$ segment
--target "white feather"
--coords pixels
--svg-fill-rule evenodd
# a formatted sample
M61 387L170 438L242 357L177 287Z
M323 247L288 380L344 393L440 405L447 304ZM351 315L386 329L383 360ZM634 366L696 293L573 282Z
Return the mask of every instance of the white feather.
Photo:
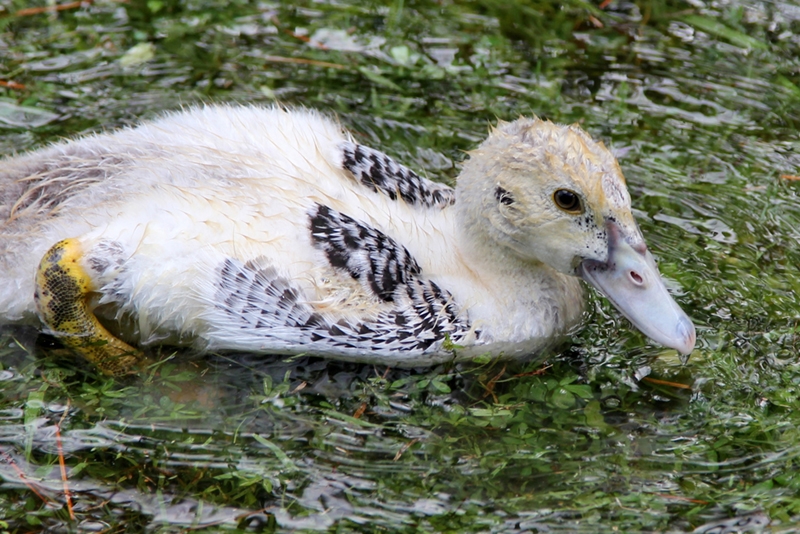
M464 195L490 195L495 185L492 176L485 176L483 185L459 187L455 206L429 206L403 200L365 186L343 167L342 145L353 140L338 124L313 111L252 107L210 106L173 114L135 128L82 138L2 162L0 177L0 321L35 320L33 279L39 260L56 241L78 236L90 255L109 242L122 247L122 266L98 275L104 306L113 310L114 317L130 317L136 327L125 335L141 345L166 340L214 349L317 353L346 359L408 365L441 361L454 357L439 340L424 351L398 350L399 345L342 349L327 339L310 341L308 335L288 326L272 326L268 336L254 328L242 328L243 320L220 307L220 267L228 260L271 272L294 285L305 304L334 324L338 319L353 322L372 320L403 303L382 301L346 272L334 268L311 237L309 215L319 203L383 233L406 249L418 263L423 277L444 290L469 328L460 333L459 342L469 347L458 355L467 357L486 351L513 356L536 352L578 321L582 308L582 289L576 279L511 251L502 242L493 243L488 230L465 236L474 225L491 225L488 215L472 210ZM477 161L464 169L477 181L484 170ZM626 191L621 197L613 186L603 186L615 193L614 203L629 203Z

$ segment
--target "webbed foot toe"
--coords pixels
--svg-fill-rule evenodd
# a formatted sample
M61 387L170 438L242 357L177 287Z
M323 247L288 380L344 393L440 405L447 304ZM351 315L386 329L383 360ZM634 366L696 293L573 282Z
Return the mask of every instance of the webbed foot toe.
M89 295L98 289L89 273L82 263L83 247L77 238L62 240L49 249L40 262L36 275L35 301L40 318L63 343L97 366L100 371L109 375L120 375L129 371L131 367L141 359L141 353L137 350L114 336L100 323L89 307Z

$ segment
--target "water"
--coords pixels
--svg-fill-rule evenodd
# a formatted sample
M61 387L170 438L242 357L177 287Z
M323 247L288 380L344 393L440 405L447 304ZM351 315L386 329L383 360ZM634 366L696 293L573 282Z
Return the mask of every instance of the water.
M0 80L25 86L0 88L0 152L7 154L37 147L69 135L124 126L183 105L208 101L282 103L320 108L338 116L363 143L378 147L433 178L452 183L465 150L475 147L493 121L531 113L560 122L578 122L619 156L643 231L668 284L698 326L698 348L685 365L675 353L648 344L605 301L593 296L585 325L568 346L541 361L505 368L502 364L402 371L300 358L287 361L243 355L197 357L163 350L165 362L143 377L110 380L71 360L54 341L25 328L5 328L0 346L0 528L99 531L310 531L671 532L791 532L800 527L800 365L797 360L800 210L796 199L800 169L800 77L798 73L800 9L788 2L612 2L605 10L588 3L502 2L287 3L231 4L133 0L0 20ZM58 456L62 454L75 520L70 518Z

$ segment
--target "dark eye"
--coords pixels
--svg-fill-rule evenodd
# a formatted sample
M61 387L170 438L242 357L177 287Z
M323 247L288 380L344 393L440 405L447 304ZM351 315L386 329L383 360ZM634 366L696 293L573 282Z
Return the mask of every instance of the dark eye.
M501 203L505 205L509 205L514 203L514 199L512 195L506 190L498 186L495 191L495 198Z
M559 208L570 213L581 213L582 208L579 196L574 192L564 189L559 189L554 193L553 197L556 204Z

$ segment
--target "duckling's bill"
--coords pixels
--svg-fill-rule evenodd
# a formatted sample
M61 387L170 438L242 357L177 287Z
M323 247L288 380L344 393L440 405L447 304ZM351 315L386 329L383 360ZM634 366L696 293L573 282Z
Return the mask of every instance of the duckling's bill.
M622 314L626 317L643 333L653 340L668 347L673 348L684 354L692 353L696 338L695 330L691 321L669 294L661 278L652 256L642 241L633 245L628 243L615 223L611 222L607 224L608 232L608 259L606 263L587 259L582 262L578 270L580 276L606 296Z

